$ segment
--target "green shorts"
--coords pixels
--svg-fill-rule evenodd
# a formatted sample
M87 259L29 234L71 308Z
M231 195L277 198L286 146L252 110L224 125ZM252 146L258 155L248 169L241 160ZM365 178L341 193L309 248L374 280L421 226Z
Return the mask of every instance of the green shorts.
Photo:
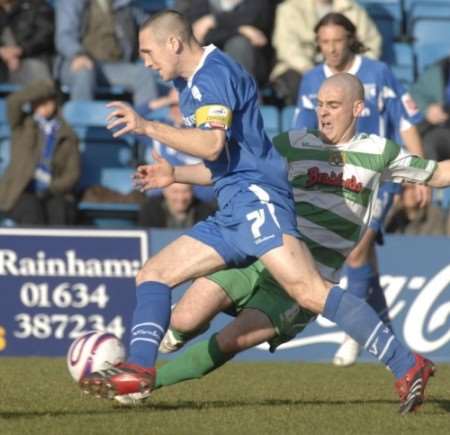
M302 308L292 299L284 291L259 261L245 268L224 270L210 275L207 277L221 286L233 302L233 307L226 313L235 316L245 308L257 309L262 312L270 319L277 335L270 342L270 351L274 352L279 345L294 338L316 315L311 312Z

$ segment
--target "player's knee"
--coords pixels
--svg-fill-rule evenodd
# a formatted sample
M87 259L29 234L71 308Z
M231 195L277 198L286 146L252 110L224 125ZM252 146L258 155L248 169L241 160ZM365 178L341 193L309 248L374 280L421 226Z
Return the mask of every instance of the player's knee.
M144 282L150 281L162 283L170 286L170 281L167 273L155 267L146 265L140 269L136 276L136 285L140 285Z
M315 313L319 313L322 311L326 297L327 291L327 287L324 282L319 281L308 283L299 283L294 287L292 291L291 296L298 304L298 305Z
M182 333L192 333L198 329L197 325L193 321L192 316L188 313L177 312L176 310L172 312L170 324L171 328Z

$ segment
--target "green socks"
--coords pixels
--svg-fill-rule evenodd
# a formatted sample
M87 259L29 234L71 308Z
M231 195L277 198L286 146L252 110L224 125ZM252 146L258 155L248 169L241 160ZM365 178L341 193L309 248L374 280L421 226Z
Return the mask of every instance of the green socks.
M216 338L217 334L215 334L207 340L199 342L191 346L183 353L178 357L170 361L160 368L157 369L157 373L155 389L171 385L188 380L201 378L210 372L220 367L234 356L225 354L219 349Z

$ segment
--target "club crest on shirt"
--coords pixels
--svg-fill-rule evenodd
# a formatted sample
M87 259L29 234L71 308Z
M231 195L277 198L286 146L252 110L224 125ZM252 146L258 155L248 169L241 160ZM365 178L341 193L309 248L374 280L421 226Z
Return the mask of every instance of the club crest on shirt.
M342 152L334 151L329 153L328 163L333 166L344 166L345 162L345 158Z
M196 100L201 101L202 99L202 95L199 89L195 84L193 87L192 85L191 91L192 97Z

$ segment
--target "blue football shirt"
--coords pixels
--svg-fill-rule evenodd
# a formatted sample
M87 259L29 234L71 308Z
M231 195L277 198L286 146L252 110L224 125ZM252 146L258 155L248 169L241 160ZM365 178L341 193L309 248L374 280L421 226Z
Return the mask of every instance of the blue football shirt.
M287 164L274 147L264 131L263 121L259 108L257 87L253 78L237 63L213 45L208 45L205 49L202 60L193 75L187 80L179 78L173 81L180 95L180 106L186 127L194 127L206 129L215 128L222 128L226 130L227 143L217 161L204 161L205 165L211 170L216 193L220 207L225 206L237 193L248 189L249 185L256 184L268 188L276 198L270 197L275 203L292 196L290 186L287 179Z

